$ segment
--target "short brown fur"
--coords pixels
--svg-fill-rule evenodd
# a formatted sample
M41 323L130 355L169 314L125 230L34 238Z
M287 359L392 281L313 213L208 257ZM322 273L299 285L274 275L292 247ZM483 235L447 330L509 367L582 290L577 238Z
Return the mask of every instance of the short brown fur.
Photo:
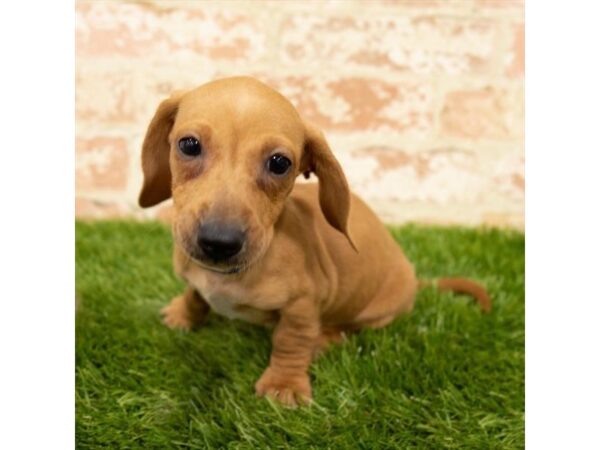
M289 406L310 401L312 396L308 370L313 357L331 343L341 341L346 333L365 327L383 327L399 315L412 310L418 285L413 267L377 217L359 198L351 194L343 172L320 130L302 120L290 102L278 93L253 78L237 77L211 82L191 91L178 93L162 102L150 124L143 144L142 159L144 182L139 201L141 206L152 206L172 196L174 202L173 227L175 272L189 284L187 290L163 309L164 322L170 327L188 329L200 325L211 308L224 315L274 327L272 352L269 365L254 387L258 395L268 395ZM247 237L242 251L227 263L208 262L197 252L196 239L199 223L215 219L243 225ZM471 281L460 278L438 282L439 287L475 295L484 310L489 310L491 303L485 289ZM292 162L290 173L275 177L266 170L265 160L275 152L284 155ZM178 140L190 135L202 143L202 154L196 158L186 158L177 149ZM317 175L319 184L295 184L296 176L311 172Z

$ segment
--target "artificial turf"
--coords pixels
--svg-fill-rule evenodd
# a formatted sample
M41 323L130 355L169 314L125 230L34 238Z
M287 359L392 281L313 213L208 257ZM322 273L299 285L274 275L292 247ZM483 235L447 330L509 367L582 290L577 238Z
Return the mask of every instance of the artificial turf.
M427 289L420 292L414 312L383 329L363 331L318 359L311 367L314 401L311 407L289 410L254 396L253 385L268 363L270 343L269 330L212 315L202 329L191 333L170 330L161 324L158 310L184 287L173 274L171 264L171 241L169 229L157 223L108 222L76 224L76 448L282 448L412 448L503 449L524 447L524 235L518 231L408 226L390 229L422 277L459 275L477 278L487 286L495 303L492 313L484 316L468 298Z

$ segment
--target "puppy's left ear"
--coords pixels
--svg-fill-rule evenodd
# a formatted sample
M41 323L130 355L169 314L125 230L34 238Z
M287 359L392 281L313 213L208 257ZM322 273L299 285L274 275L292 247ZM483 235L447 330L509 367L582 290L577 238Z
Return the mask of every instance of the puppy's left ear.
M148 207L153 206L171 197L171 172L169 162L170 146L168 138L174 123L180 101L185 92L179 91L160 103L147 129L142 148L142 165L144 180L138 201L141 207Z
M322 132L313 125L305 122L305 130L304 151L301 170L306 175L310 172L315 173L319 180L319 200L321 209L329 224L344 234L353 248L358 251L349 234L348 227L348 220L351 203L351 195L347 181L340 164L333 154Z

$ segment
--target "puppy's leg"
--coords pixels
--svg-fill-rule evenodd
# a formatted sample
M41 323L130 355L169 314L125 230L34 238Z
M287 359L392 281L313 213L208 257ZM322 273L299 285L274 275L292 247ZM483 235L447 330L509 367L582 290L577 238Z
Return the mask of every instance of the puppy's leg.
M314 301L302 298L296 301L281 311L280 320L275 329L273 336L273 346L269 366L255 385L256 393L260 396L269 396L288 406L295 406L299 403L309 403L312 397L311 388L308 370L317 341L320 334L320 327L318 311Z
M169 304L161 310L163 322L170 328L177 329L189 330L200 325L206 317L210 309L209 305L202 298L192 287L188 286L182 295L173 298Z

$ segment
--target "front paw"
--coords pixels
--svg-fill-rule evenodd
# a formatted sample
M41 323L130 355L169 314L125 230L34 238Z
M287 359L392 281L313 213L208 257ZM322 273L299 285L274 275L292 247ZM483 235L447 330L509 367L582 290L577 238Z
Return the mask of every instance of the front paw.
M192 312L189 307L186 300L185 295L181 295L172 299L170 303L160 311L161 313L163 323L171 329L178 329L188 331L201 324L205 316L200 317Z
M268 367L255 385L255 389L258 396L266 396L273 399L286 406L291 407L295 407L301 404L309 404L312 399L310 380L308 374L300 372L296 374L283 373L271 367Z

